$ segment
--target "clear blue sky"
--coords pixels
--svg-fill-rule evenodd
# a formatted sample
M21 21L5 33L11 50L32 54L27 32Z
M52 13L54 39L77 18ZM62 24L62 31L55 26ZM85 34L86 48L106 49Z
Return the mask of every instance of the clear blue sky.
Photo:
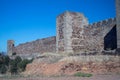
M80 12L84 14L88 19L90 23L96 22L102 20L116 16L115 9L115 0L0 0L0 51L6 51L7 40L11 39L15 40L15 45L17 45L21 43L23 43L34 40L51 36L55 36L56 34L56 16L63 12L67 10L70 11Z

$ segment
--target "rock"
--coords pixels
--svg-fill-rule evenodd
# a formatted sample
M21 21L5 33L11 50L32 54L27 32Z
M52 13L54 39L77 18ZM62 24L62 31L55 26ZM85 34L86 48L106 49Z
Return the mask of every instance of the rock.
M44 75L48 76L57 75L72 75L76 73L77 72L93 73L96 74L102 74L111 73L109 72L114 73L120 73L120 61L110 61L95 63L97 62L86 62L82 63L81 61L81 63L73 62L70 63L64 62L48 63L42 62L35 62L35 61L32 63L27 65L26 70L23 74L28 75Z

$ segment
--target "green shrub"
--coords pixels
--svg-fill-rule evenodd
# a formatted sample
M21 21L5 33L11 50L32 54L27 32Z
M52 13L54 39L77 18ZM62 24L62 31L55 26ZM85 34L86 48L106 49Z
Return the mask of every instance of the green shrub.
M9 56L5 56L4 59L4 64L7 66L9 66L10 59Z
M23 60L19 63L17 64L19 65L17 65L20 72L25 70L27 64L32 62L32 60L29 60L25 59Z
M22 61L22 60L20 56L16 56L15 60L16 62L16 64Z
M78 72L74 74L74 76L81 77L91 77L92 75L93 74L85 73Z
M5 74L7 70L6 66L4 64L0 66L0 72L1 74Z
M16 66L11 66L10 69L11 74L17 74L18 73L17 68Z
M9 56L4 55L0 54L0 72L1 74L5 74L7 72L7 68L9 68L9 60L10 60Z
M10 70L11 74L16 74L17 72L17 61L15 60L11 60L10 63Z
M8 71L12 74L17 74L25 70L27 64L32 62L34 60L32 59L33 60L28 60L26 59L22 60L20 56L15 57L15 59L10 59L9 56L4 55L0 54L0 73L3 74L7 72Z

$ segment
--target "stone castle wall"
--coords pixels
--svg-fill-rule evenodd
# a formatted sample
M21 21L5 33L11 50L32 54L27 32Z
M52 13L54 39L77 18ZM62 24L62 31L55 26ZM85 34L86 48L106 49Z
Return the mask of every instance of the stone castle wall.
M57 25L56 30L57 32L56 36L42 39L39 39L35 41L29 42L23 44L17 45L19 46L14 46L14 41L8 41L8 54L11 54L15 52L20 55L26 56L37 55L41 53L48 52L55 52L60 53L58 52L75 53L88 52L95 51L100 52L104 50L105 49L110 49L112 50L117 48L116 41L117 43L116 34L116 19L114 18L112 18L98 22L92 24L88 24L88 20L87 19L83 14L76 12L70 12L66 11L58 16L56 21Z
M117 33L115 33L113 36L113 32L115 32L116 31L112 31L109 36L108 35L107 35L113 28L114 26L115 28L116 23L116 19L114 18L112 18L98 22L88 25L88 21L87 20L84 16L84 15L79 13L73 12L66 12L62 14L57 17L57 34L56 38L57 48L57 52L70 52L74 53L78 52L95 51L102 51L104 50L106 45L105 44L108 40L109 42L109 44L113 44L109 41L111 40L115 43L114 44L117 42L114 41L117 39L111 39L109 37L116 38L115 34ZM107 46L107 48L109 48L113 49L115 48L111 46ZM113 37L114 35L115 37Z
M38 40L21 44L17 46L14 46L14 41L10 40L9 42L8 40L8 53L11 54L15 52L20 55L28 56L33 55L35 55L46 52L60 52L75 53L95 51L104 51L102 50L109 48L114 49L117 47L113 47L105 44L116 44L115 40L117 39L113 39L117 37L115 36L117 35L113 35L113 33L117 34L115 33L117 32L113 31L108 35L110 31L115 27L116 30L116 19L114 18L112 18L98 22L92 24L88 24L88 22L86 16L85 18L83 14L74 12L69 12L67 11L57 17L57 29L56 27L57 34L56 36L42 39L38 39ZM109 36L107 37L106 37L107 35ZM115 43L110 43L113 42ZM111 34L112 33L112 36Z
M14 50L14 41L12 40L8 40L7 43L7 53L11 56L13 54Z
M49 52L58 52L56 53L62 52L73 53L91 51L97 51L101 52L101 51L109 49L109 50L113 50L117 48L120 48L120 33L119 35L120 29L120 0L116 0L116 19L114 18L109 19L98 22L91 24L89 24L87 19L83 14L76 12L71 12L67 11L63 13L58 16L56 21L57 25L56 30L56 37L52 37L41 39L39 39L35 41L29 42L23 44L17 45L19 46L14 46L14 41L12 40L8 40L7 49L9 55L13 55L11 54L15 52L18 54L23 54L21 55L30 54L40 53Z
M27 56L35 56L42 53L47 52L56 52L56 38L54 35L53 37L45 38L36 40L31 42L27 42L22 44L20 44L17 46L10 47L10 49L12 52L13 54L14 52L18 54L16 55ZM12 51L11 49L12 47Z
M83 16L83 14L75 12L69 12L67 11L63 13L57 17L57 32L56 41L57 45L56 43L57 47L56 48L57 52L67 52L74 53L74 51L73 47L76 46L80 46L83 47L80 45L75 45L77 44L73 45L75 44L73 42L78 39L80 40L84 39L80 37L83 37L83 27L84 25L88 25L87 19ZM77 49L76 47L74 48Z
M120 0L116 0L116 13L117 25L117 48L120 48L120 32L119 34L120 30Z
M85 50L94 51L103 51L105 48L104 49L105 45L105 40L109 40L111 38L109 38L105 39L105 36L115 27L116 23L116 19L115 18L112 18L105 20L95 23L92 24L84 27L84 34L85 40L84 38L85 42L85 43L84 47L87 49ZM114 36L115 35L111 35L114 33L110 34L110 37Z

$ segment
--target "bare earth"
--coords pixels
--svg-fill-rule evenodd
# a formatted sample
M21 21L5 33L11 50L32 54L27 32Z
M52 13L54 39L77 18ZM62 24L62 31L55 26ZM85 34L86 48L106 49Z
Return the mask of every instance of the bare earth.
M31 77L27 78L18 78L4 79L0 78L0 80L120 80L120 75L95 75L92 77L72 77L74 76L70 77L72 76L64 77L33 77L29 78Z

